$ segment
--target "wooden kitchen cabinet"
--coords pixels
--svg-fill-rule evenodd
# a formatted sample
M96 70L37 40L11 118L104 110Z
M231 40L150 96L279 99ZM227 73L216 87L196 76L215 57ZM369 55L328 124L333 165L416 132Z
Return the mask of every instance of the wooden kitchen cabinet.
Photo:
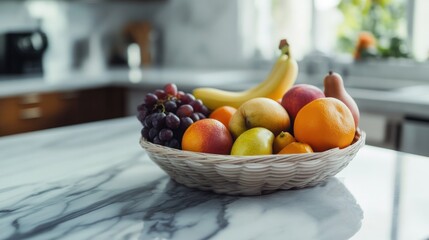
M125 89L117 87L105 87L107 88L83 90L79 92L77 116L77 122L88 122L119 117L125 116L126 106Z
M101 88L47 93L34 93L4 98L0 98L0 136L26 132L81 123L101 120L125 116L126 108L125 96L126 92L124 88L116 87L105 87Z

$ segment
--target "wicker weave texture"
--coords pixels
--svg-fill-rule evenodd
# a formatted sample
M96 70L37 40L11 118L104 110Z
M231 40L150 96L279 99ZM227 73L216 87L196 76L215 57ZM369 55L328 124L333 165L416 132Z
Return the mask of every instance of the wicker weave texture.
M365 132L357 134L355 142L346 148L342 149L333 149L319 153L274 155L248 156L236 156L199 153L178 150L154 144L141 139L140 144L147 152L150 158L166 172L171 178L187 187L213 191L220 194L237 195L259 195L282 189L287 189L302 188L316 185L322 182L328 178L335 175L345 167L354 158L357 153L365 144Z

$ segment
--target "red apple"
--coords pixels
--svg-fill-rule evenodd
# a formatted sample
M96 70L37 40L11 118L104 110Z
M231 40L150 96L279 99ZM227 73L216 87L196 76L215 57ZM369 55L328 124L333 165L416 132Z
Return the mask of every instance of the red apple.
M317 87L309 84L297 84L288 90L284 95L282 99L281 104L286 110L291 118L291 119L295 119L296 116L299 110L308 103L316 99L325 97L323 91Z

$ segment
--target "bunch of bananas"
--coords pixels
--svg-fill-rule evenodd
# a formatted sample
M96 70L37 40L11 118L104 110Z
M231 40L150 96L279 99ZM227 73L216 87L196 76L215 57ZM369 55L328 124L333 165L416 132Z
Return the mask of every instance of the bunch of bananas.
M281 50L281 54L278 58L266 79L256 86L246 90L239 92L226 91L213 88L198 88L194 89L193 94L195 97L202 100L206 106L212 110L222 106L231 106L237 108L243 103L253 98L260 97L266 97L277 101L282 98L283 94L292 87L296 80L298 72L298 64L291 54L289 45L287 41L284 39L280 41L279 48Z

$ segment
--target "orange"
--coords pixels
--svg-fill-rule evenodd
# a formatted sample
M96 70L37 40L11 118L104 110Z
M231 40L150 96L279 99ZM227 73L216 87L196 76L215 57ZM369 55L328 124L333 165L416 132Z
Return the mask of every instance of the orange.
M275 137L273 144L273 153L277 153L281 150L287 145L293 142L295 142L295 138L288 132L285 132L283 131Z
M207 118L195 122L188 127L184 133L182 140L182 150L197 152L220 154L230 154L233 143L232 137L227 127L223 125L219 120Z
M361 32L358 37L358 42L357 44L359 48L363 48L365 49L371 47L375 47L376 43L376 40L373 34L369 32Z
M221 106L223 107L216 108L209 116L209 118L212 118L220 121L221 122L228 128L229 124L229 122L232 116L237 110L236 108L229 106Z
M341 101L335 98L328 97L314 100L303 107L297 114L294 124L294 134L297 141L308 144L312 147L314 151L319 152L338 147L339 148L343 148L349 146L352 142L356 131L353 116L348 107Z
M310 145L304 143L298 142L292 142L284 147L278 154L289 154L308 153L313 153L313 151Z
M360 59L361 57L361 51L367 49L376 47L376 40L373 34L369 32L361 32L358 37L357 44L354 51L354 58L356 59Z

